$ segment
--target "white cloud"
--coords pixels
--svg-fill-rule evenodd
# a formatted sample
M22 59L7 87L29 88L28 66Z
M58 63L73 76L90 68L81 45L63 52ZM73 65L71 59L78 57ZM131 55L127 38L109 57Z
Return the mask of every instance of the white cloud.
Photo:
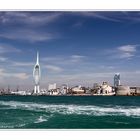
M42 61L49 62L54 62L52 61L56 62L54 61L60 61L64 58L60 57L56 57L58 56L54 57L45 57L41 58Z
M120 58L133 58L131 57L135 56L136 49L137 45L123 45L125 46L121 46L116 49L118 49L118 53Z
M27 25L35 26L39 26L45 24L51 23L56 21L60 16L61 18L62 13L58 12L60 13L53 12L53 13L48 12L50 13L44 12L25 12L10 11L6 12L3 12L3 14L1 14L0 18L2 23L6 24L7 23L15 23L16 21L16 25L18 23L23 23Z
M5 53L16 52L20 52L22 51L10 45L6 44L0 44L0 53Z
M115 12L117 11L113 12L99 11L100 12L96 11L91 11L93 12L88 11L86 12L78 12L78 16L79 15L86 17L94 18L108 21L117 22L127 22L127 24L138 23L140 22L140 12L135 12L123 11Z
M121 58L128 58L129 59L133 57L134 55L135 54L127 53L122 53L118 56Z
M60 37L59 36L56 32L52 32L47 30L48 24L49 24L56 21L56 20L64 14L61 12L57 13L59 12L16 12L9 11L7 12L1 12L0 15L0 22L2 22L4 24L10 24L11 26L15 24L16 26L13 26L16 28L9 28L8 31L5 27L4 30L4 31L0 33L0 38L3 38L13 40L20 40L32 42L36 42L47 41L56 38ZM40 31L38 27L35 26L43 26L41 25L45 25L45 31L41 30ZM20 24L20 26L18 26L16 25ZM21 29L21 27L22 23L23 25Z
M79 15L86 17L95 18L104 20L116 22L120 22L122 20L112 17L109 13L105 12L107 13L103 12L78 12Z
M136 49L137 45L126 45L118 47L118 51L119 50L123 52L131 52L129 53L134 52L136 52Z
M27 30L23 29L25 30L17 30L13 32L13 31L6 32L2 33L0 33L0 37L13 40L22 40L32 42L47 41L52 39L56 37L54 36L56 35L48 33L38 32L31 30ZM0 50L1 52L1 47Z
M46 68L51 72L59 72L63 71L63 69L57 66L51 65L46 65L45 68Z
M137 46L140 46L138 45L128 44L130 45L124 45L114 48L116 49L105 50L104 53L106 55L110 57L110 58L121 59L130 59L134 57L135 55L136 57L137 50Z
M79 55L72 55L70 60L73 62L79 62L85 58L85 56Z
M10 74L12 76L16 77L22 80L28 79L29 77L30 76L25 73L15 73L13 74L12 72L12 75Z
M52 63L55 64L62 64L67 65L74 64L78 62L82 62L86 57L87 56L79 55L74 55L76 54L69 56L61 56L51 57L47 57L41 58L41 60L47 63L51 63L52 65Z
M9 77L7 78L14 77L22 80L30 78L29 77L29 75L25 73L16 73L6 72L5 69L0 69L0 76L3 77Z
M80 59L85 57L86 56L78 55L72 55L71 58L74 59Z
M13 66L32 66L36 63L30 62L12 62L14 61L11 62Z
M3 62L7 61L9 59L5 57L0 57L0 61Z

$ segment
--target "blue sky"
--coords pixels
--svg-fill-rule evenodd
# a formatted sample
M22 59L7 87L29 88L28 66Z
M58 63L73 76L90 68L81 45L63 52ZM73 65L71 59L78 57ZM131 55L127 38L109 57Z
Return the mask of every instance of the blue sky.
M47 87L49 83L56 83L59 85L64 84L75 85L82 84L80 85L92 86L96 82L108 81L111 84L113 84L113 78L114 74L119 72L121 75L121 83L124 85L133 85L140 86L140 67L139 63L140 57L140 12L102 12L91 11L85 12L86 11L76 12L49 12L45 11L39 12L21 12L15 11L1 12L0 13L0 83L1 87L5 87L9 85L14 88L18 85L25 88L32 88L33 84L32 70L36 60L36 51L38 50L40 54L41 75L41 87Z

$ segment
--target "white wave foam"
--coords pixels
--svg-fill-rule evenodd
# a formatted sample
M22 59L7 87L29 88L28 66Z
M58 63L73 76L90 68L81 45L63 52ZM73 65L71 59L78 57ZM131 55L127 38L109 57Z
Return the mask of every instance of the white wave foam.
M46 112L51 114L56 113L69 115L70 114L85 115L100 116L104 116L108 115L112 116L112 115L116 116L120 115L125 116L135 116L140 117L140 107L128 106L129 107L121 106L115 106L105 107L101 106L87 105L68 105L58 104L60 105L54 104L39 104L30 102L26 102L8 101L0 101L0 105L3 105L10 108L11 109L16 109L31 110L36 112L41 111ZM37 121L46 121L41 118Z
M19 124L15 123L7 123L1 122L0 125L0 129L8 129L21 128L27 124L24 123Z
M39 118L33 123L39 123L44 122L49 120L47 118L43 116L39 116Z

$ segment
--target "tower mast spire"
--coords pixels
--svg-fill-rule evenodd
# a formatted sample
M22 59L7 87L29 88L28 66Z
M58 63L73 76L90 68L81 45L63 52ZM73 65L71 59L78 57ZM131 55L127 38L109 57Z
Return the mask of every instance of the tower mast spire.
M36 63L33 70L33 76L35 83L34 92L35 94L39 94L40 93L40 89L39 84L41 74L40 70L39 59L39 54L37 51L37 56Z
M36 64L39 65L39 54L37 50L37 59Z

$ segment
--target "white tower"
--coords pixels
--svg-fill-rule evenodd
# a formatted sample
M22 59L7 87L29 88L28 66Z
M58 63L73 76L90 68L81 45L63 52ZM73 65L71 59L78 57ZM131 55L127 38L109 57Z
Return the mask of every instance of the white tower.
M118 72L116 75L115 73L114 80L114 87L116 87L120 85L120 74Z
M41 75L40 67L39 62L39 54L37 51L37 60L33 70L33 77L35 82L34 93L36 94L40 93L39 83Z

